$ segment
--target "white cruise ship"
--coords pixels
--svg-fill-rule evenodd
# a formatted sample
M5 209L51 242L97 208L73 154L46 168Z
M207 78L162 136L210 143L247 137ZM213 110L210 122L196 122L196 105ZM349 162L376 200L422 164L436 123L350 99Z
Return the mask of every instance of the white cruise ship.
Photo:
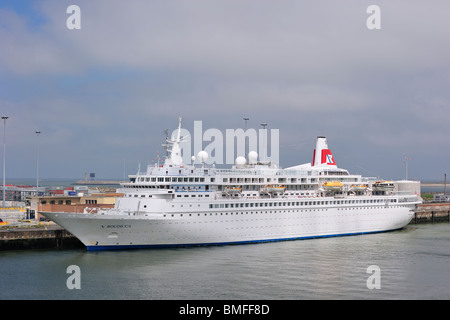
M81 240L88 250L123 249L132 248L237 244L351 235L389 231L404 228L412 219L416 205L421 203L419 182L391 181L382 181L351 174L346 170L337 167L325 137L318 137L312 163L283 169L272 163L258 161L256 152L250 151L247 159L239 156L231 169L220 169L204 164L208 155L202 150L198 155L203 164L198 165L183 164L181 156L181 118L177 138L173 141L168 141L171 149L163 165L149 165L146 171L130 176L130 181L122 184L118 192L125 194L115 202L115 208L81 213L39 212L64 228Z

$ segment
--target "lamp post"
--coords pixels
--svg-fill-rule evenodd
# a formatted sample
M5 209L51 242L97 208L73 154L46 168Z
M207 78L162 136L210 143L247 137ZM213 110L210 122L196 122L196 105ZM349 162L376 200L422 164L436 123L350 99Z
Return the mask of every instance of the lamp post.
M35 132L37 137L37 151L36 168L36 192L38 195L39 179L39 136L41 132L41 131L36 130Z
M266 154L267 150L266 152L267 144L267 131L266 126L267 128L267 123L261 123L261 127L262 126L264 130L263 132L264 136L262 144L264 152L263 150L263 161L267 160L265 158Z
M245 122L245 130L247 130L247 121L250 119L248 117L244 117L243 119Z
M247 123L249 119L248 117L244 117L243 120L245 121L245 125L244 140L244 156L245 158L248 154L247 148L247 144L246 140L247 140L245 136L247 131Z
M6 156L5 158L6 146L6 121L8 118L8 116L2 116L1 118L3 119L4 123L3 145L3 193L2 191L3 199L3 207L6 207L5 202L6 188L5 169L5 162Z

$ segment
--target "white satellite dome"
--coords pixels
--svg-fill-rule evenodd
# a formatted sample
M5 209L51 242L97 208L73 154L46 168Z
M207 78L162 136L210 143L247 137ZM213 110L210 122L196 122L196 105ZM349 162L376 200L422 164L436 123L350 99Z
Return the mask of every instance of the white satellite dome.
M246 164L246 160L245 157L241 156L238 156L235 161L235 163L237 167L241 167L245 165Z
M200 151L197 156L198 156L199 160L203 163L207 161L206 160L208 159L208 153L205 151Z
M248 155L249 161L250 164L254 164L257 163L258 155L259 154L255 151L250 151Z

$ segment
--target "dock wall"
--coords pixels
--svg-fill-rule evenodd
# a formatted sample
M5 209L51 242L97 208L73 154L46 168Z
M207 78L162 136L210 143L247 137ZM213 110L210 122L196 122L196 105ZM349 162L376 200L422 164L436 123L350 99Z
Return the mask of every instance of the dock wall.
M424 204L418 205L413 218L410 223L411 224L427 223L446 222L450 222L450 203L426 203Z
M0 230L0 250L33 249L42 249L46 248L59 249L80 248L85 247L79 240L67 231L59 227L56 227L51 229L37 228L26 228L18 230Z

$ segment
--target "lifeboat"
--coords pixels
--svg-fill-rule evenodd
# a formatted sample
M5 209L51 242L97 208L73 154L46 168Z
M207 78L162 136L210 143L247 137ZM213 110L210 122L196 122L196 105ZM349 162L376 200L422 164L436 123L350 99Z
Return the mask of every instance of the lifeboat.
M285 191L286 187L283 185L267 185L266 188L266 192L273 193L283 193Z
M239 193L242 192L242 187L238 186L228 186L230 187L225 187L225 192L231 194Z
M376 181L373 186L374 190L379 191L391 191L394 189L394 185L392 181Z
M351 188L353 191L359 192L363 192L367 190L368 189L368 185L366 184L361 184L357 185L352 185Z
M342 190L343 186L342 182L338 181L334 181L330 182L326 182L323 184L323 188L328 191L338 191Z

